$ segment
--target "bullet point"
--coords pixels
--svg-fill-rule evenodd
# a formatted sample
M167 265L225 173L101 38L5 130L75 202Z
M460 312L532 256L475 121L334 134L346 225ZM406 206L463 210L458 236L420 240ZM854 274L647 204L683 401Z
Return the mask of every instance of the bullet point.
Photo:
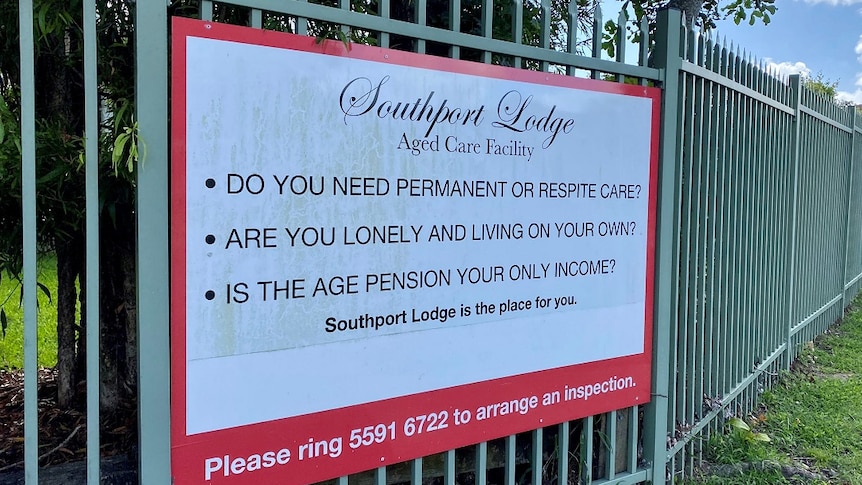
M205 240L207 244L214 244L215 240L216 240L214 235L211 234L206 236Z
M216 184L215 180L211 178L208 178L205 183L208 188L214 188Z
M215 297L215 292L211 290L208 290L205 294L206 299L209 300L213 300Z

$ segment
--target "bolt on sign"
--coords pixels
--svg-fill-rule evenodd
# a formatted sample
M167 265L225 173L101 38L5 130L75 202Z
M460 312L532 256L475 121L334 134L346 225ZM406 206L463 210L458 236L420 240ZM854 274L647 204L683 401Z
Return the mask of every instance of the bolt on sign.
M171 289L172 299L172 464L176 484L310 483L648 401L650 393L652 286L659 90L427 56L195 20L173 20Z

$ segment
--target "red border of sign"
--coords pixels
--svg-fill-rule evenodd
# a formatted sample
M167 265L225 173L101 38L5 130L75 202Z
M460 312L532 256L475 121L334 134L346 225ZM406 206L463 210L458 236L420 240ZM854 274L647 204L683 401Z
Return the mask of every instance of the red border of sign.
M342 42L328 41L318 44L314 38L190 19L172 18L172 119L171 224L171 446L172 472L175 484L219 483L244 484L277 483L284 485L311 483L411 459L467 445L649 401L651 384L654 252L660 109L660 89L606 82L436 57L353 44L348 50ZM644 352L635 355L518 375L256 424L186 436L186 313L186 231L186 39L190 37L208 38L473 75L649 98L653 101L646 277ZM580 386L605 381L615 376L632 376L636 387L547 407L539 407L524 415L516 413L493 419L493 424L453 426L424 435L399 436L397 442L389 441L352 450L347 446L349 430L394 421L402 424L408 417L435 411L434 403L447 403L448 408L473 409L488 402L488 395L509 395L503 399L537 395L559 388L561 381ZM299 461L294 453L289 463L226 477L216 474L209 483L204 480L204 459L211 457L243 457L287 448L293 451L309 437L327 438L337 432L344 438L341 457Z

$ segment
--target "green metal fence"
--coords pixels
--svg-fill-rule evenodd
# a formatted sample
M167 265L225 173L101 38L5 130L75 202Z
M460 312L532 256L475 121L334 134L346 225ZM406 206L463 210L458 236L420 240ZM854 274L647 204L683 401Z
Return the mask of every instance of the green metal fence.
M648 26L640 25L642 41L633 64L626 64L626 42L616 38L615 60L601 58L602 17L597 10L593 24L579 22L576 2L479 0L450 0L442 16L429 15L429 1L319 2L292 0L235 0L223 4L203 0L197 13L201 18L314 35L337 30L385 47L596 78L656 85L663 87L660 182L656 259L653 394L651 403L560 424L338 479L336 483L418 483L434 475L450 485L470 478L480 483L658 483L689 472L702 452L703 435L720 430L726 417L750 412L758 396L793 359L801 347L837 319L862 286L862 118L851 108L839 108L808 90L799 76L781 81L739 50L683 29L678 11L660 13L650 67ZM136 7L137 82L136 97L142 159L137 178L139 401L139 482L146 484L170 484L168 298L168 12L163 2L139 1ZM37 484L35 320L35 155L32 0L20 0L24 259L26 444L26 484ZM88 251L88 270L97 272L97 186L88 177ZM98 103L95 59L87 58L87 133L95 133ZM88 484L99 483L98 427L91 425L88 435ZM98 423L98 385L88 385L88 422ZM98 348L98 312L88 312L88 348ZM85 32L94 35L95 1L85 1ZM87 144L87 174L95 173L95 144ZM98 383L98 363L87 365L87 383ZM495 27L495 10L503 11L507 32ZM99 301L95 286L86 295ZM96 53L95 36L87 51Z
M668 428L669 472L685 475L702 453L703 435L720 428L727 416L741 416L751 411L759 395L799 353L800 345L813 339L839 318L860 287L860 236L862 209L860 194L860 118L853 107L843 108L807 89L799 76L791 76L787 82L779 80L749 56L710 39L682 31L681 64L677 79L665 78L666 96L677 96L678 135L673 141L676 153L679 233L674 242L674 262L662 271L672 271L670 337Z

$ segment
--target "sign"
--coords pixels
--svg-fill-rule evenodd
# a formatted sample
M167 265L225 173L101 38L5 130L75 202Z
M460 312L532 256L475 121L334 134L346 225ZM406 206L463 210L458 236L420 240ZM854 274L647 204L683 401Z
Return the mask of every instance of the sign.
M175 19L173 32L172 161L172 462L176 484L309 483L648 401L650 392L651 288L659 100L658 89L566 77L335 42L200 21Z

